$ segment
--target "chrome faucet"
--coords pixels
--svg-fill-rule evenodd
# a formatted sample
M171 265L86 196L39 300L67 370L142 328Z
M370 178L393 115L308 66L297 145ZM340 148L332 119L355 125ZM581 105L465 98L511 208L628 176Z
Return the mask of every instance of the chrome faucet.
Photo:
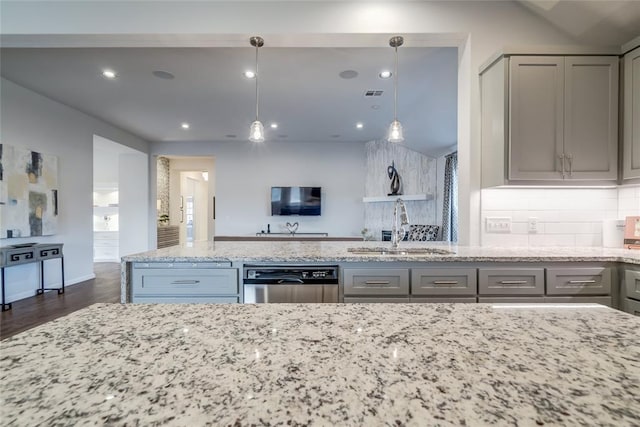
M400 241L402 241L407 232L406 227L409 223L406 207L402 199L398 198L395 203L394 208L393 219L393 223L391 235L392 248L398 248ZM398 218L400 220L400 224L398 227Z

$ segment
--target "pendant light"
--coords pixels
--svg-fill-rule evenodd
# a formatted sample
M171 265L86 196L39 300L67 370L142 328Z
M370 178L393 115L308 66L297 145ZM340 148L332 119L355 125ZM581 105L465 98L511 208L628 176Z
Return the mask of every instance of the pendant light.
M402 125L397 119L397 92L398 70L398 55L397 51L399 46L403 44L403 36L394 36L389 41L389 45L395 49L395 60L394 83L394 119L389 128L388 139L387 137L388 142L397 143L404 141Z
M250 142L264 142L265 138L264 132L264 128L263 124L259 120L259 93L258 80L259 76L258 67L258 49L264 45L264 42L263 38L256 36L250 38L250 44L256 48L256 62L255 75L256 97L256 117L255 121L251 124L249 138Z

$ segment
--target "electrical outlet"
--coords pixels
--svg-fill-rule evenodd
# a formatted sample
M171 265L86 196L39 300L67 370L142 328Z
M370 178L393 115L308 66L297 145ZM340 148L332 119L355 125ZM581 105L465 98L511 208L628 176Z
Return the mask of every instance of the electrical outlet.
M486 233L511 233L511 217L486 217Z
M528 220L528 233L533 234L537 233L538 231L538 219L535 217L529 217Z

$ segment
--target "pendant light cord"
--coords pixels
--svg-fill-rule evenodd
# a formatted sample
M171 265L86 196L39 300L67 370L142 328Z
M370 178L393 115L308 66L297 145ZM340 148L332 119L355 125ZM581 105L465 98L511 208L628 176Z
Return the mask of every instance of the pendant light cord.
M397 94L398 68L398 56L397 52L398 48L399 47L395 46L395 63L394 84L394 121L397 121Z
M259 113L259 97L258 80L259 76L258 67L258 55L259 43L256 43L256 75L255 73L256 83L256 121L258 121Z

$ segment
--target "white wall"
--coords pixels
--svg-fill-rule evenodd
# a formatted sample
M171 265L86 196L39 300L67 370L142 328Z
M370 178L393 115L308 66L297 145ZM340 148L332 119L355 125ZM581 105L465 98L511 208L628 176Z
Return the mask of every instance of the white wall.
M82 46L146 46L153 45L174 46L246 46L247 34L268 34L271 46L371 46L373 41L385 46L390 34L404 34L406 45L459 46L458 122L459 200L460 243L478 243L480 235L480 140L478 67L493 53L505 45L576 45L580 42L542 20L516 2L507 1L389 2L168 2L110 2L107 7L103 2L82 3L76 2L12 2L3 6L2 33L14 35L9 41L15 45Z
M626 216L640 215L640 186L625 187L605 189L517 188L499 188L482 190L482 246L602 246L603 221L621 219ZM486 217L508 217L512 219L512 233L486 233ZM533 217L537 219L537 233L528 233L528 220Z
M1 246L34 241L43 243L56 242L64 244L65 267L65 277L68 284L76 283L93 277L93 237L92 233L93 221L93 135L98 134L144 152L148 151L148 143L106 123L19 86L5 79L0 79L0 107L1 115L0 140L4 144L22 147L58 156L59 215L57 235L32 238L0 239ZM34 295L38 280L36 263L7 269L5 274L8 301ZM45 279L48 286L58 286L60 282L58 268L53 266L56 261L50 261L51 266L47 266Z
M147 153L121 153L118 158L119 194L120 237L119 242L119 255L124 256L148 250L149 232L148 222L149 214L149 174L148 169L149 163Z
M267 224L271 224L271 232L285 232L285 222L300 222L298 232L327 232L333 236L359 236L364 223L362 198L364 193L365 159L364 144L358 143L345 144L332 142L320 143L268 142L258 145L243 141L219 143L175 143L165 142L151 144L151 152L156 155L215 156L216 235L250 235L267 229ZM322 215L318 217L282 217L270 215L270 190L271 186L322 186Z

